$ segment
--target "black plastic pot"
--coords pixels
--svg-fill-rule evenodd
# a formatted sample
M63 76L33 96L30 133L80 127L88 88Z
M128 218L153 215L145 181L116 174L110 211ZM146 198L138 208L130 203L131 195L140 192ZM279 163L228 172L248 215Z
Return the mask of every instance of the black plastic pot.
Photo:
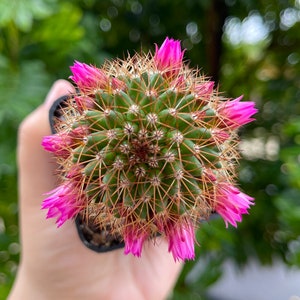
M108 227L107 230L99 230L99 228L93 224L92 220L86 222L80 213L75 219L75 223L77 230L80 239L86 247L96 252L106 252L122 248L124 247L124 243L121 237L113 236L110 232ZM55 126L55 122L63 116L61 111L67 106L67 101L73 98L69 95L65 95L57 99L53 104L49 111L49 121L52 133L56 133Z

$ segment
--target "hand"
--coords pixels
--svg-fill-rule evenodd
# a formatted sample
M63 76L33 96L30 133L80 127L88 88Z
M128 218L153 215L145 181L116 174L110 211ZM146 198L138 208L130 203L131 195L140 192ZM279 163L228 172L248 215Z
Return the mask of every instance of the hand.
M124 255L122 249L106 253L95 253L84 246L78 236L74 223L70 221L66 222L61 228L57 228L53 219L45 219L46 211L41 210L41 204L44 197L43 194L53 189L56 185L55 170L56 166L52 156L41 148L42 137L50 134L50 127L48 121L48 112L51 105L58 97L74 91L74 87L68 81L60 80L53 85L44 103L26 118L22 123L19 130L18 150L20 210L20 229L22 249L21 260L16 280L9 299L36 299L40 300L47 299L125 299L165 299L175 283L182 266L179 262L175 263L172 256L167 250L167 242L162 238L158 238L155 245L151 242L146 242L141 258L136 258L131 255Z

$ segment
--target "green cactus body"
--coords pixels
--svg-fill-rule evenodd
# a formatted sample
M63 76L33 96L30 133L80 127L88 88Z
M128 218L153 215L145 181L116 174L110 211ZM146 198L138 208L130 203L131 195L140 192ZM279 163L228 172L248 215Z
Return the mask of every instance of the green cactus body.
M55 153L58 158L63 185L54 194L44 201L43 208L48 208L50 216L58 214L54 210L58 207L61 214L58 220L59 224L64 223L66 212L69 218L80 211L82 216L88 220L92 212L95 225L119 235L125 239L125 252L140 256L143 241L161 234L166 235L169 240L169 247L175 259L190 259L194 257L193 243L194 235L193 231L200 219L207 219L212 211L217 210L223 217L225 221L234 225L241 220L241 214L246 213L253 199L237 190L233 185L235 176L235 163L239 157L236 148L238 141L236 131L238 127L251 121L251 117L256 111L252 102L241 103L239 98L232 101L224 101L212 87L212 83L197 72L184 65L182 61L183 54L179 42L167 39L162 47L156 50L155 55L135 55L131 58L106 62L101 69L76 62L73 67L73 79L80 89L79 94L73 95L64 105L62 117L55 122L57 136L44 138L43 144L46 149ZM74 197L70 191L73 185L80 195ZM72 203L73 207L71 215L65 202Z
M222 150L220 145L212 140L211 130L216 125L215 112L212 105L205 99L199 98L193 89L194 82L198 80L194 74L185 82L193 82L180 89L170 85L168 78L164 78L163 74L150 65L153 70L148 76L139 72L129 72L125 75L115 67L115 72L109 75L124 81L125 85L122 90L117 90L109 92L100 90L95 92L93 108L85 108L82 112L78 111L75 115L76 107L71 100L69 112L65 114L66 121L61 123L58 131L68 123L73 130L78 126L87 126L89 133L82 138L81 142L72 152L68 159L73 163L81 167L83 179L82 190L94 190L98 185L99 193L90 192L89 203L104 203L110 210L110 217L113 216L122 227L127 212L131 211L132 216L141 219L146 224L156 224L158 215L162 214L171 215L191 215L195 220L209 216L209 201L205 207L199 207L197 198L205 198L211 188L204 176L204 172L207 168L213 172L219 172L218 162L222 167ZM209 121L198 122L194 115L199 112L207 111L209 106ZM102 217L97 221L100 227L105 225L109 221ZM136 55L134 60L139 60L139 64L144 63L145 58ZM159 230L153 225L151 234L156 235ZM64 163L66 174L70 164Z

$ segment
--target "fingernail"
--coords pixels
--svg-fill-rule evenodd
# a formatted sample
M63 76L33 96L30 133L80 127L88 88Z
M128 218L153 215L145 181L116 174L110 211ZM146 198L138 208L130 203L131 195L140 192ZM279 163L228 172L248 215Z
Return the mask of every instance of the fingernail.
M44 104L46 108L50 109L52 105L55 101L57 99L60 97L71 93L74 88L72 86L69 82L60 79L60 80L55 81L51 88L50 89L46 97Z

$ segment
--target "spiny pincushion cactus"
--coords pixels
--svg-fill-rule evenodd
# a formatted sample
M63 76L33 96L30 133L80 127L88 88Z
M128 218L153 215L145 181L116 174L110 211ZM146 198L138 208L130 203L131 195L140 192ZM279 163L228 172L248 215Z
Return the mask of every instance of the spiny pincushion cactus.
M212 212L217 212L224 220L227 228L228 223L235 226L253 203L254 199L235 188L235 167L239 157L237 149L238 141L237 128L253 120L251 116L257 112L253 102L241 102L241 97L234 100L226 99L213 89L213 83L183 63L183 53L179 41L167 38L160 48L156 46L155 54L141 55L137 54L125 60L115 60L106 62L101 69L76 61L71 68L73 74L70 78L74 81L79 91L67 100L61 111L62 117L56 121L55 134L44 137L42 144L46 150L53 152L58 161L61 184L48 194L42 205L43 209L48 209L47 217L57 217L57 226L61 226L66 220L76 217L80 213L85 223L91 219L99 229L109 230L112 235L120 236L125 242L125 252L140 256L144 242L159 235L165 236L175 260L194 259L195 230L201 220L207 220Z

